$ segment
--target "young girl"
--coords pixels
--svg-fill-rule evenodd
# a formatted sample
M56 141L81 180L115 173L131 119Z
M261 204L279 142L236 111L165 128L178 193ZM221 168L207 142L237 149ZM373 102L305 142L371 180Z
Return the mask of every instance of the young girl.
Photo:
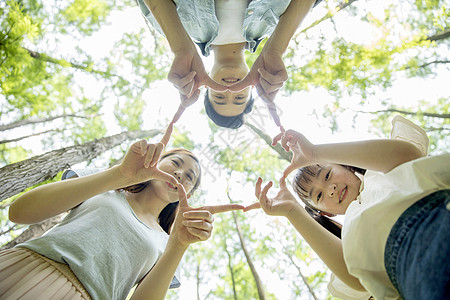
M159 144L148 144L144 139L131 145L121 165L90 175L82 171L68 171L63 177L68 177L75 174L84 176L38 187L19 197L9 208L10 221L25 224L35 223L69 210L68 214L62 222L43 236L19 245L15 248L0 252L0 299L125 299L133 286L138 285L131 299L164 299L168 287L179 287L179 275L174 276L177 267L188 246L192 243L208 239L212 229L212 214L243 208L239 205L206 206L201 208L191 208L186 201L200 184L201 170L197 159L189 150L175 149L161 155L170 137L172 124Z
M281 0L277 1L267 0L254 1L244 0L191 0L185 1L137 0L144 16L153 27L164 33L175 56L168 78L180 92L181 105L173 120L175 123L186 107L192 104L198 99L200 86L208 86L204 101L207 114L217 125L230 128L237 128L243 125L243 115L252 111L253 100L249 86L255 85L258 93L266 104L277 126L281 125L273 102L278 91L287 79L287 74L282 57L292 36L313 5L317 5L322 0ZM255 52L260 42L267 36L271 36L249 72L245 61L244 50ZM209 77L205 70L203 63L196 50L193 41L197 44L204 56L214 53L214 64Z
M262 179L257 180L256 195L260 201L245 210L261 206L267 214L286 216L294 226L336 276L330 285L340 298L350 299L347 287L357 291L366 291L377 299L450 299L450 282L449 256L450 250L450 153L426 158L428 140L424 130L398 115L393 121L393 128L390 140L373 140L335 144L313 145L300 133L290 130L273 138L275 145L280 139L283 147L295 155L280 181L280 192L273 198L266 197L272 182L261 189ZM293 183L294 190L307 206L323 214L345 214L341 240L314 221L286 188L285 177L299 167ZM356 166L363 174L366 169L364 176L355 172Z

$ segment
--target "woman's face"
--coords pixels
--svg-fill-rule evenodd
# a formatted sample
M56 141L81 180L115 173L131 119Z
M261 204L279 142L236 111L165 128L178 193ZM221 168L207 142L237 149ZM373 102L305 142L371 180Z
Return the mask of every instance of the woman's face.
M359 192L361 181L355 174L341 165L331 164L326 164L317 172L315 177L311 178L311 182L306 185L309 192L309 200L313 207L317 208L318 210L335 214L345 214L346 211L350 203L355 200L359 194Z
M248 87L241 91L237 92L233 92L229 91L221 92L216 91L208 87L209 100L217 113L223 116L235 116L241 114L244 110L250 98L251 87ZM213 67L210 75L213 80L225 86L230 86L242 80L247 74L249 70L246 64L231 66L223 66L219 67L215 64Z
M159 169L175 177L183 186L189 198L190 197L190 193L199 179L200 173L200 167L196 160L190 156L184 153L174 153L160 160L158 165ZM171 202L179 201L177 188L168 182L156 180L151 184L155 189L157 194L162 198L167 199Z

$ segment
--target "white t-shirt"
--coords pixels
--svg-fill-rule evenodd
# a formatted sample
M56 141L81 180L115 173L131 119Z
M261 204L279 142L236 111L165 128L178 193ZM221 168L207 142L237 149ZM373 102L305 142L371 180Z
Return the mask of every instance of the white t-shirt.
M342 233L344 258L350 274L358 278L369 293L377 299L402 299L392 284L387 274L384 263L384 252L387 239L392 227L403 212L417 201L439 190L450 189L450 153L441 155L432 157L425 157L405 163L386 173L368 170L364 176L358 201L351 203L346 212ZM415 144L426 156L428 147L428 139L424 130L399 115L392 120L393 128L391 134L391 139L405 140ZM335 283L330 282L330 292L337 291L342 299L354 299L348 292L348 287L344 288L341 281Z
M213 40L212 45L221 45L237 43L246 42L243 33L243 25L246 9L250 1L248 0L215 0L215 6L216 14L219 24L219 29L217 37Z

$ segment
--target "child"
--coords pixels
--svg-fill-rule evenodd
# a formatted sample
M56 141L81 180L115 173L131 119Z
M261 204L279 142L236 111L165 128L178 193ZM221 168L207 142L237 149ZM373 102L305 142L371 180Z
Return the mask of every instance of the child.
M184 149L175 149L162 154L172 132L172 123L160 143L148 144L144 139L133 144L120 165L94 174L83 171L72 171L65 173L64 178L76 174L82 177L49 184L36 188L19 197L9 208L10 221L26 224L36 223L69 210L68 214L62 222L43 236L19 245L15 248L0 252L0 299L125 299L134 285L138 285L131 299L164 299L168 288L179 286L178 275L174 277L178 264L190 244L208 239L212 229L212 214L231 210L242 209L240 205L207 206L200 208L191 208L186 201L199 185L201 175L200 164L192 153Z
M261 190L262 179L258 179L256 186L256 195L260 202L249 207L245 210L261 206L267 214L286 216L338 279L329 283L333 290L339 289L339 297L350 300L350 296L334 282L340 282L357 291L367 291L377 299L448 299L450 295L450 270L449 266L450 241L450 153L427 158L428 138L423 130L403 117L397 116L394 121L390 140L373 140L335 144L313 145L300 133L290 130L274 138L274 145L280 140L283 147L294 154L291 164L287 167L280 182L280 192L273 198L268 198L267 193L271 186L271 181ZM323 214L345 214L341 240L314 221L286 188L285 177L299 167L293 183L294 190L307 206ZM365 175L357 173L355 168Z
M175 56L168 78L180 92L181 105L172 122L176 122L186 107L193 104L199 97L199 86L208 86L204 101L206 113L219 126L238 129L243 123L243 116L252 110L253 100L249 86L255 85L258 93L266 104L277 126L281 126L273 101L278 91L287 79L287 72L281 57L285 51L292 36L313 5L317 5L322 0L281 0L277 1L219 0L214 1L196 0L183 1L137 0L144 16L153 27L164 33ZM271 36L249 72L244 55L245 49L255 53L259 44L264 38ZM214 64L210 73L211 77L206 73L203 63L196 50L193 41L197 44L204 56L214 53Z

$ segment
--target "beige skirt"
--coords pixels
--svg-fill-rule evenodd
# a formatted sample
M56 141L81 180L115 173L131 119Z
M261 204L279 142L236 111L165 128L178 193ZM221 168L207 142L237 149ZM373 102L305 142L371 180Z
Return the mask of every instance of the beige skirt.
M74 300L83 299L90 300L91 298L88 293L67 265L51 260L28 249L19 247L2 251L0 253L0 299L15 299L27 300L70 299Z

